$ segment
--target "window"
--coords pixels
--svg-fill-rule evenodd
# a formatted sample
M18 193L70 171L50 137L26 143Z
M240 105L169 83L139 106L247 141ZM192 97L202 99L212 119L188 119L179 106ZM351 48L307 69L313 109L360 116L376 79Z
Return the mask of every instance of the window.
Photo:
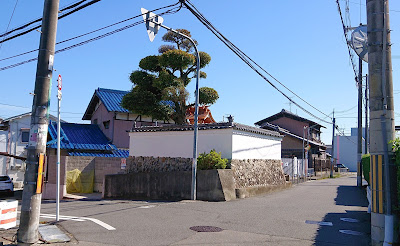
M21 136L21 142L24 143L28 143L29 141L29 131L22 131Z
M105 129L109 129L110 121L104 121L103 124Z
M94 122L92 123L97 125L98 124L98 120L96 119L95 119L92 121Z

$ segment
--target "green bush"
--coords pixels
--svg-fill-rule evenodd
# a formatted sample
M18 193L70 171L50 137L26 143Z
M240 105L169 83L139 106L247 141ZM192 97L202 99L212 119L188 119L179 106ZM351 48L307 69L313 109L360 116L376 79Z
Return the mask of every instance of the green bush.
M206 153L201 153L198 158L197 163L197 165L198 169L202 170L217 169L224 169L227 167L228 159L222 158L221 157L221 153L217 152L213 149L208 154Z
M397 170L397 190L398 202L398 206L400 206L400 138L397 138L389 143L393 144L392 145L392 149L394 153L395 161L394 159Z
M363 154L361 162L362 162L362 166L364 178L368 183L368 185L371 185L370 180L370 154Z

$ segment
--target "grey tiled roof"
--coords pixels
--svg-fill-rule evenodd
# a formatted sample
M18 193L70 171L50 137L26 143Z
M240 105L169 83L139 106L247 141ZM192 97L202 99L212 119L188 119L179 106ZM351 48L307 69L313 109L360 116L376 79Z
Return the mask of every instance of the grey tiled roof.
M270 130L263 129L258 127L254 127L238 123L222 122L223 123L203 124L199 124L197 129L201 130L225 129L231 128L243 131L255 133L263 135L278 137L284 137L279 132ZM190 131L194 130L194 125L164 125L162 126L146 126L136 127L132 128L131 132L147 132L168 131Z

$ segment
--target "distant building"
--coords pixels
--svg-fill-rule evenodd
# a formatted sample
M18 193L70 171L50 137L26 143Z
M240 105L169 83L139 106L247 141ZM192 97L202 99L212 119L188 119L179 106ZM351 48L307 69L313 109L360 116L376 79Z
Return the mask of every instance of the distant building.
M347 136L335 135L334 145L335 145L333 156L337 159L337 163L343 164L350 169L348 171L357 171L357 152L358 132L358 128L351 128L351 135ZM363 135L362 148L362 153L365 154L365 150L364 146L365 142L364 127L362 131Z
M306 144L308 142L310 146L309 155L308 167L314 167L314 162L326 162L327 158L326 153L326 145L320 140L321 128L325 128L325 127L317 123L292 113L284 109L278 113L254 123L262 128L277 131L285 136L282 142L282 158L287 158L296 157L302 160L303 156L303 151Z

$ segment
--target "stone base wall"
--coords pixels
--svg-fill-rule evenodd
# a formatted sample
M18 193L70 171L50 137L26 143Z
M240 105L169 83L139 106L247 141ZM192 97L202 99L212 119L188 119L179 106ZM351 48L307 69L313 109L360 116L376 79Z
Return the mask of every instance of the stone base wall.
M256 186L279 185L285 184L285 178L284 173L282 167L281 160L267 160L255 159L239 160L233 159L231 162L231 167L234 172L234 176L237 189L240 188Z
M240 188L256 186L277 185L285 184L285 179L282 167L281 160L265 160L257 159L239 160L233 159L231 162L231 168L234 172L235 184L236 188ZM127 161L127 172L130 173L166 172L185 171L191 171L192 162L192 158L181 158L159 157L130 157Z
M176 157L178 158L164 157L138 157L129 157L127 161L127 173L152 172L164 172L185 171L191 171L192 163L192 158L184 158Z

